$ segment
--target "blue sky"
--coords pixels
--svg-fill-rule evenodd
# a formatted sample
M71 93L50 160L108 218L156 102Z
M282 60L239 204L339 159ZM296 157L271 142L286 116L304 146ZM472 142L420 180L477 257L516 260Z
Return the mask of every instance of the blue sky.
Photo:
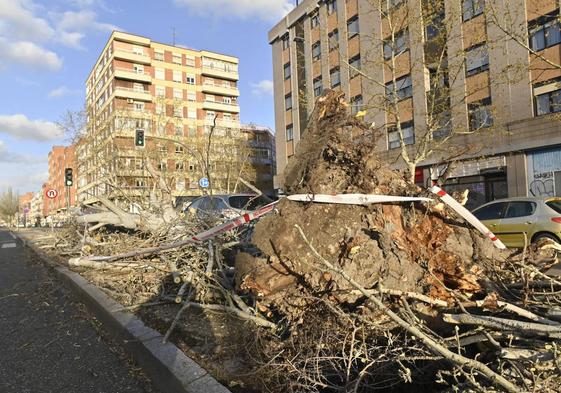
M52 145L65 143L54 123L68 110L78 110L83 105L85 79L107 40L112 28L145 36L159 42L172 43L175 27L176 44L233 55L240 58L241 121L274 127L271 51L267 39L267 31L294 6L294 0L96 0L0 0L0 81L3 88L0 97L0 190L10 185L21 192L38 191L48 176L47 155Z

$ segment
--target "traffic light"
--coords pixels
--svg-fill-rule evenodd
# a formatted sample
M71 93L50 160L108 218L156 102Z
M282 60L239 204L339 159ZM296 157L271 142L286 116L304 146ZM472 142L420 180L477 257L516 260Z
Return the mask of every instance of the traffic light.
M73 169L71 168L66 168L65 171L65 185L69 187L73 185Z
M136 130L135 141L135 146L140 147L144 147L145 145L145 137L144 130L140 129L138 129Z

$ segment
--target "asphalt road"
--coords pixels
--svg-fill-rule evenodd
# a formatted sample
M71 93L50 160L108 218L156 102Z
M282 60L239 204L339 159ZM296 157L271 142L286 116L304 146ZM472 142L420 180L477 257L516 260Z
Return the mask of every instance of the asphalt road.
M84 392L107 393L136 392L156 393L149 380L127 360L120 350L106 338L102 339L103 334L96 321L87 314L84 307L72 298L72 294L36 259L31 251L27 249L7 231L0 229L0 393L80 393Z

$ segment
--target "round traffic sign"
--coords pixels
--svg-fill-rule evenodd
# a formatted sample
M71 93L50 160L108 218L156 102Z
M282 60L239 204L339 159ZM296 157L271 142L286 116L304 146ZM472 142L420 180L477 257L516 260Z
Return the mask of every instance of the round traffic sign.
M48 198L53 199L57 197L58 195L58 191L54 189L48 189L45 194Z
M199 183L200 187L204 188L208 188L210 184L208 178L201 178L199 181Z

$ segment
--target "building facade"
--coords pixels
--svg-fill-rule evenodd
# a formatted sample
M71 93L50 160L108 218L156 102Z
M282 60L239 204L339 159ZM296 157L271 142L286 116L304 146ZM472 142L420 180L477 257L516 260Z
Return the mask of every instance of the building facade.
M274 187L282 187L283 171L304 130L315 100L326 87L344 92L353 113L362 115L377 133L376 148L381 157L397 167L407 168L399 157L404 145L412 156L424 146L443 140L442 153L429 155L418 162L414 181L426 185L430 180L429 169L446 160L446 153L464 150L460 162L449 171L448 188L470 188L475 204L505 196L546 195L561 195L561 124L555 113L561 111L561 40L558 3L550 0L516 0L509 5L495 0L393 0L380 2L372 0L304 0L269 32L273 55L277 170Z
M240 163L221 159L235 140L240 137L238 74L238 58L207 51L200 51L155 42L145 37L113 31L86 81L87 130L77 146L78 172L78 199L86 203L95 202L97 196L103 195L113 199L146 198L150 191L153 180L146 161L156 162L155 167L166 179L175 197L201 194L199 180L211 173L215 188L228 189L230 179L224 172L234 172L229 167ZM210 135L213 144L224 145L206 155ZM143 136L143 147L135 143L140 131Z
M49 177L45 192L50 189L56 190L57 194L56 198L45 198L43 205L43 209L45 217L65 213L67 208L67 202L70 207L76 206L77 185L76 180L77 176L76 155L75 157L76 146L53 146L48 156L49 170ZM65 169L70 167L73 171L73 186L67 187L65 183Z
M255 170L254 185L264 193L272 196L274 193L274 184L273 180L276 169L275 148L275 137L270 128L252 124L241 125L241 130L244 135L250 148L250 162Z

